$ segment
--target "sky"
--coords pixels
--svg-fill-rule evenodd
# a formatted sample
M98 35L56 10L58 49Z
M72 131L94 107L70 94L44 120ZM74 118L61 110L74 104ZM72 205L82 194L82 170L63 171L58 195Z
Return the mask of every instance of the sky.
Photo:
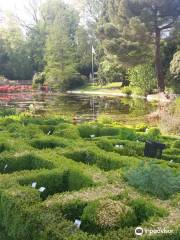
M46 0L0 0L0 11L6 11L16 13L14 14L19 16L19 17L24 19L25 21L28 17L28 15L26 9L25 11L25 6L27 6L29 1L40 1L42 2ZM75 0L63 0L68 3L71 3Z

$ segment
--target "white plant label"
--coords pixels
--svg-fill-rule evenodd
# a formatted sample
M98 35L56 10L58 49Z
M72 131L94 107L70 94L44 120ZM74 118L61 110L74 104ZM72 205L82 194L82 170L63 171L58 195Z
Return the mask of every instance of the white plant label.
M95 135L90 135L91 138L95 138Z
M7 163L4 168L4 170L6 170L8 166Z
M39 187L39 192L43 192L47 189L45 187L41 187L40 189Z
M32 188L36 188L37 184L38 183L34 182L32 184Z
M74 223L74 225L78 228L80 228L82 222L80 220L76 219Z

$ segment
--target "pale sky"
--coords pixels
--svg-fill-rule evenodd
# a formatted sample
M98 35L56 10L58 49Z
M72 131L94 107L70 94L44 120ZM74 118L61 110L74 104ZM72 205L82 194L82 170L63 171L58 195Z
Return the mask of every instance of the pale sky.
M7 11L15 13L15 15L17 15L22 18L25 19L27 19L27 13L25 9L25 6L27 6L29 2L30 1L34 1L43 2L47 0L0 0L0 10L3 11ZM63 0L67 3L69 3L76 2L74 0Z

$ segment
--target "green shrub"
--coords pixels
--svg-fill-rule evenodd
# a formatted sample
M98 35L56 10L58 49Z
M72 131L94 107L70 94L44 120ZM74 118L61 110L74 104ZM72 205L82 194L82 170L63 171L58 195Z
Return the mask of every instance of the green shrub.
M69 90L76 89L76 88L84 86L88 81L88 78L87 77L82 75L78 73L76 74L72 74L74 75L68 76L66 77L61 84L61 86L60 86L62 90Z
M1 156L0 157L0 173L11 173L16 171L27 170L41 169L42 168L52 169L54 166L51 162L47 161L42 158L35 155L36 154L29 153L25 154L17 155L8 154Z
M45 134L52 135L55 129L55 126L51 125L42 125L39 127L43 132Z
M173 145L173 148L180 148L180 140L176 140Z
M10 148L7 143L0 143L0 153L1 153L10 149Z
M78 162L83 162L83 163L92 165L94 164L98 166L99 168L104 170L107 171L124 167L130 166L138 163L138 159L132 157L120 156L118 155L120 154L113 153L109 153L99 149L95 147L88 147L86 148L81 148L74 150L67 151L65 154L65 156L74 160Z
M174 54L173 59L170 64L171 81L171 86L172 86L175 93L180 93L180 89L179 85L180 81L180 69L179 65L180 59L180 51L178 51Z
M46 189L41 195L42 199L46 199L49 195L54 195L55 193L59 193L67 191L79 190L84 187L88 187L93 185L94 184L92 180L81 172L79 169L79 171L70 169L65 170L67 169L56 170L57 169L49 171L45 171L38 173L31 174L30 176L23 176L25 177L19 179L18 181L20 185L25 186L31 186L34 181L37 182L37 189L41 187L45 187Z
M80 138L79 132L77 128L73 126L70 126L64 129L56 129L54 133L55 136L63 137L67 138L74 139Z
M131 87L127 86L125 88L124 86L121 90L121 92L128 95L128 96L132 95L132 91Z
M131 206L135 213L137 220L137 226L141 224L145 221L147 221L150 217L155 216L163 217L166 213L166 211L162 209L160 209L156 207L152 204L150 202L143 200L145 199L138 198L140 199L137 199L130 201L129 205Z
M51 149L58 147L63 147L63 148L67 146L67 141L65 139L61 138L58 139L50 136L46 136L48 137L42 137L38 139L35 139L31 141L31 145L35 148L40 149L53 148Z
M148 129L148 135L151 136L152 135L153 136L157 136L161 135L161 133L159 129L154 127L155 128L152 128Z
M178 163L180 163L180 155L171 155L163 154L162 157L162 159L170 161L173 160L173 162Z
M120 63L116 61L118 60L111 58L113 59L106 59L102 62L101 63L98 70L98 80L99 84L104 85L105 85L110 82L122 82L122 84L126 84L128 83L126 75L127 75L126 70L123 66L119 64Z
M2 117L14 115L16 114L16 110L12 108L2 108L4 109L0 109L0 117Z
M39 127L32 124L30 124L27 126L23 126L20 122L16 122L16 123L9 124L7 128L8 132L9 130L10 136L17 138L15 137L26 138L32 139L30 138L36 137L42 133L39 128Z
M111 139L106 139L102 138L104 139L97 139L97 141L96 143L98 147L107 151L113 151L120 154L120 155L129 156L143 156L144 154L144 143L132 141L125 140ZM121 146L123 146L123 148L116 147L116 145Z
M152 91L155 87L156 89L156 82L155 71L151 64L140 64L142 65L138 65L133 68L130 68L128 73L130 84L130 86L136 87L140 87L144 93L145 94L152 93Z
M68 201L67 203L62 203L64 204L60 205L60 207L58 203L58 208L60 208L62 213L65 218L69 220L74 222L77 219L81 219L81 217L83 213L84 208L87 206L87 203L84 202L80 200L75 199L77 200Z
M122 227L127 227L134 225L134 221L136 221L136 218L134 213L132 209L126 206L120 202L106 199L108 200L98 200L94 202L89 203L85 208L83 212L82 219L82 229L85 231L94 233L103 232L112 229L116 229Z
M151 236L147 236L141 238L144 240L179 240L180 236L180 231L177 231L173 230L173 233L161 234L155 234Z
M38 72L40 73L35 73L33 77L33 86L43 85L45 81L45 73L43 72Z
M126 175L129 184L140 189L141 191L149 193L158 197L162 199L167 199L174 193L178 192L180 189L180 179L179 177L175 177L172 172L168 169L164 169L157 165L150 163L152 164L146 165L148 166L141 165L136 169L135 170L131 170L127 176Z
M95 135L96 137L103 136L116 136L120 139L128 140L132 140L136 139L136 134L135 130L129 128L117 127L105 127L102 125L96 126L98 125L93 126L89 124L83 124L79 126L78 127L79 131L82 138L90 138L91 135Z
M0 199L0 212L1 224L10 239L14 240L21 239L37 239L35 238L31 238L33 233L36 232L37 235L37 229L35 231L35 224L37 228L37 222L33 223L32 213L26 210L31 206L31 205L40 202L39 194L33 189L25 189L21 187L22 188L16 188L16 192L13 188L5 191L1 194Z
M170 155L180 155L180 149L176 148L167 148L169 149L165 149L164 153Z
M53 211L50 209L41 205L39 195L37 191L33 189L23 188L16 188L16 192L12 189L7 190L2 193L0 199L0 210L1 224L8 236L8 240L19 240L23 239L32 240L43 240L54 239L62 240L70 236L73 225L69 222L64 219L63 218L59 211Z

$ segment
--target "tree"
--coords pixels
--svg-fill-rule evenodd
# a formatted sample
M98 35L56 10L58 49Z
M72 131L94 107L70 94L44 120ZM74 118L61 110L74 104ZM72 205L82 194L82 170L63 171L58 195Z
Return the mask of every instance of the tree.
M73 9L62 2L56 1L50 1L51 5L44 6L44 12L45 20L47 27L48 35L46 43L45 56L46 65L45 70L47 78L49 83L54 84L54 82L57 86L62 84L66 77L73 75L76 71L75 67L76 65L76 51L75 53L76 45L76 32L78 27L79 19L77 13Z
M31 78L33 74L31 63L29 57L29 50L27 47L27 43L24 35L17 21L11 16L8 19L0 29L0 40L1 44L0 49L1 47L0 60L0 66L1 64L0 74L2 74L6 77L10 79L19 79L17 80L31 79Z
M179 93L180 91L180 86L179 88L180 84L180 51L177 51L174 55L173 60L171 62L170 66L170 70L172 81L172 85L175 91L175 92Z
M102 39L105 38L104 45L106 50L112 54L115 54L119 56L120 60L126 63L137 64L150 59L152 51L154 49L154 60L156 68L156 72L158 83L158 88L163 92L165 88L165 84L161 58L161 39L166 37L168 35L168 31L170 31L178 20L180 16L180 4L179 0L158 0L160 1L152 0L109 0L108 9L109 14L109 18L112 24L107 23L101 27L99 32ZM113 33L112 38L109 33Z

